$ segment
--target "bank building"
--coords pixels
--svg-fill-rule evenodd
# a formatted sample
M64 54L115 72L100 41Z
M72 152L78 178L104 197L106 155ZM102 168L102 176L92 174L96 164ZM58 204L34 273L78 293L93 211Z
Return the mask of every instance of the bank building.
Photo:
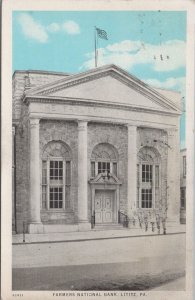
M118 228L124 220L129 221L140 214L164 212L167 222L179 223L180 215L180 132L181 98L177 92L153 88L138 79L115 65L106 65L77 74L72 75L64 73L41 71L15 71L13 75L13 221L13 227L18 233L22 232L25 224L25 231L31 233L81 231L112 228Z

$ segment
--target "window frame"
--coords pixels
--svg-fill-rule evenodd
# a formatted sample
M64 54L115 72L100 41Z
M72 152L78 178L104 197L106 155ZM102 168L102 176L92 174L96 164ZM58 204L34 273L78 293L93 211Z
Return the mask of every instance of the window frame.
M48 182L48 197L47 206L48 210L64 210L65 206L65 160L63 158L59 157L53 157L48 159L48 169L49 173ZM51 170L50 168L51 162L56 162L57 160L59 164L60 160L62 162L63 170L62 183L53 182L51 182L55 180L53 180L51 179L50 170ZM53 209L50 205L51 200L50 197L50 189L52 188L56 188L60 189L58 188L62 187L62 208L58 207L58 208L53 207ZM54 199L53 202L55 201ZM59 200L58 201L59 203Z
M186 187L181 187L180 190L180 205L181 209L186 209ZM184 205L182 205L182 201L184 201ZM183 191L184 193L185 194L182 193Z
M70 188L70 196L71 194L72 176L72 162L70 159L66 159L62 157L49 157L46 159L42 159L41 186L42 187L41 194L41 208L42 210L46 210L51 212L58 211L64 211L71 208L71 196L70 197L69 202L69 207L66 207L66 189L68 185ZM63 173L62 183L61 184L59 183L51 182L50 175L50 162L53 161L62 161ZM52 188L53 187L62 187L62 208L51 208L50 205L50 188ZM70 182L67 186L66 181L66 165L68 161L70 164ZM43 184L43 162L46 162L47 167L47 171L46 184ZM46 207L43 207L43 186L46 186ZM53 202L55 201L54 199Z
M186 161L186 155L184 155L183 158L183 177L186 178L186 166L187 168Z
M110 160L110 161L107 159L101 159L97 160L91 160L90 163L90 172L91 176L89 177L94 178L98 175L102 173L105 173L103 172L98 172L99 168L98 170L98 164L101 163L101 164L105 163L109 163L110 165L110 173L115 175L116 177L118 174L118 164L117 160ZM113 164L116 164L116 174L113 173ZM93 168L94 172L94 174L92 174L92 164L94 165L95 163L95 168ZM93 176L94 175L96 176Z
M156 207L156 201L157 191L158 193L158 197L160 200L160 196L161 176L161 167L160 163L150 162L142 161L138 163L137 164L137 181L136 179L137 185L137 197L136 201L137 205L136 205L138 209L148 210L155 209ZM142 190L146 190L146 189L150 190L151 188L152 192L152 207L148 208L142 206ZM152 169L151 181L142 181L142 166L144 165L150 165ZM158 183L156 186L156 171L158 167ZM150 183L151 185L150 187L149 185ZM150 175L149 178L150 180Z

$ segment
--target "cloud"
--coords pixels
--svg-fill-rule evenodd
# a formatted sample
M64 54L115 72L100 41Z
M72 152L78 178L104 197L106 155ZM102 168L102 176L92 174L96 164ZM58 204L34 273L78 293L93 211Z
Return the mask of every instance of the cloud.
M166 72L173 71L181 67L185 67L185 42L180 40L173 40L167 41L159 45L152 44L146 43L139 41L124 40L119 43L111 44L103 48L99 49L98 54L98 65L101 66L106 64L110 64L114 63L129 71L136 65L150 65L154 71L162 72ZM86 53L86 60L81 67L81 69L89 69L94 67L94 52Z
M72 21L66 21L66 22L62 24L62 29L64 29L64 31L68 34L79 34L80 32L80 28L78 24L76 22Z
M22 30L23 34L27 37L35 40L42 43L46 43L48 40L48 35L43 25L33 19L30 15L26 13L23 13L19 15L18 20Z
M141 80L148 84L156 88L165 89L173 90L181 92L182 95L185 95L185 77L180 77L176 78L174 77L170 77L163 81L161 81L153 78L149 79L143 79Z
M54 22L46 26L43 25L32 17L30 14L26 13L20 13L18 17L18 21L21 27L23 34L27 37L41 43L45 43L48 42L49 38L49 34L52 33L52 34L62 32L60 33L65 33L71 35L79 34L80 33L80 29L79 25L75 22L71 20L67 21L63 23L58 23Z
M128 52L135 51L139 50L141 46L141 42L140 41L136 41L124 40L124 41L110 45L107 46L106 49L111 52L125 52L130 51Z
M51 23L51 24L47 26L47 30L53 33L56 32L58 32L60 29L60 25L59 24L54 22L55 23Z

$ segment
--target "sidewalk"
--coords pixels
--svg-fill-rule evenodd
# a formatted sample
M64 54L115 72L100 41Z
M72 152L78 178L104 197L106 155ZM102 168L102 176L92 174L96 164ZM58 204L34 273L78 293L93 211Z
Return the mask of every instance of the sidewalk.
M12 241L13 245L27 244L40 243L51 243L68 242L92 240L97 240L121 238L139 237L144 236L154 236L159 235L156 229L153 233L150 227L146 233L144 229L129 228L131 229L123 228L125 229L111 230L96 230L94 229L89 231L81 232L73 232L55 233L33 234L25 234L25 242L23 242L23 234L16 234L12 236ZM176 227L172 226L167 227L167 235L172 234L184 234L186 231L185 225L180 224ZM163 235L162 229L160 235Z

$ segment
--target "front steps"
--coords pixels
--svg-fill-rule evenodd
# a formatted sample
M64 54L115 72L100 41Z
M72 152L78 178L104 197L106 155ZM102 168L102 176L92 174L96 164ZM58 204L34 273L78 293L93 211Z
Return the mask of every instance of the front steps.
M106 230L117 230L128 229L124 227L123 226L122 224L114 223L109 223L107 224L95 224L94 228L92 229L93 231Z

